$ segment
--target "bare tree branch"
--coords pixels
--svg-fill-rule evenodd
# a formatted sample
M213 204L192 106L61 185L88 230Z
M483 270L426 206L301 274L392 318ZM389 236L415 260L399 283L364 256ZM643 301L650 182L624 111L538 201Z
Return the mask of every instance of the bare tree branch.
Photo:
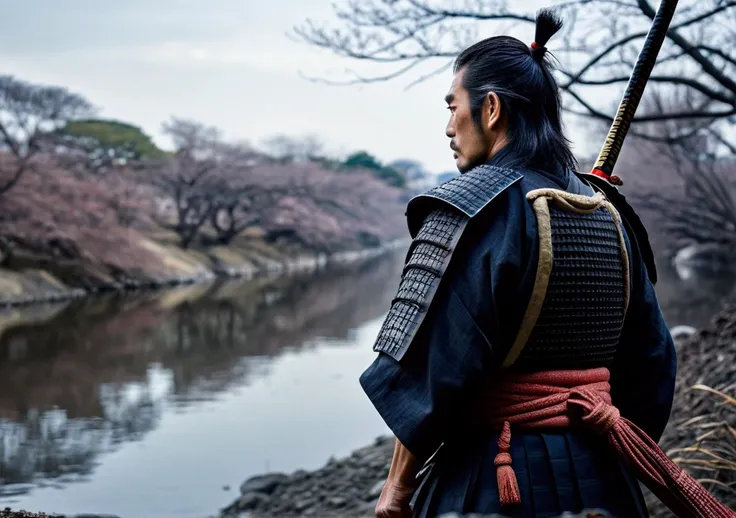
M699 64L700 64L706 73L731 91L736 92L736 82L726 75L713 64L710 60L699 51L696 45L694 45L678 32L679 27L675 26L668 31L668 37ZM730 1L728 2L723 2L717 8L694 19L699 22L712 17L719 13L736 6L736 1ZM656 11L647 0L638 0L639 5L646 16L653 20L656 15Z
M648 115L640 115L635 117L633 121L638 123L686 119L704 119L725 118L731 116L736 115L736 106L733 109L716 112L694 110L690 111L672 112ZM614 118L595 108L578 93L571 89L567 92L588 111L586 112L580 112L567 109L570 113L582 116L591 116L607 122L613 122Z
M706 45L699 45L698 49L706 51L718 56L725 60L731 64L736 65L736 57L727 54L721 49L716 48Z
M352 0L334 8L338 25L329 28L309 22L294 29L298 40L327 49L349 59L391 66L390 72L368 75L354 72L348 81L328 81L332 84L372 83L392 80L416 72L409 88L446 69L458 52L477 39L478 31L498 33L503 24L533 24L534 15L521 6L500 0L362 0ZM646 36L655 11L648 0L573 0L558 5L567 23L559 39L564 44L553 51L563 65L560 72L565 78L560 83L564 91L584 107L585 111L567 110L586 116L609 121L614 117L611 109L614 99L598 95L595 103L584 100L585 92L595 87L625 83L640 51L640 43ZM643 114L636 122L718 118L728 122L736 105L736 58L724 50L736 46L736 33L733 29L736 0L682 0L652 80L672 90L687 89L725 105L725 110L716 106L690 111L676 110L655 115ZM419 67L439 59L441 64L427 72Z
M719 142L720 144L724 146L736 157L736 147L733 143L726 139L718 132L710 128L708 131L709 135Z
M729 105L736 106L736 96L719 92L696 80L687 77L673 76L651 76L650 81L654 82L686 86L700 92L713 99ZM630 76L620 76L618 77L613 77L597 80L588 80L578 79L576 84L590 86L597 86L608 85L618 83L628 83Z

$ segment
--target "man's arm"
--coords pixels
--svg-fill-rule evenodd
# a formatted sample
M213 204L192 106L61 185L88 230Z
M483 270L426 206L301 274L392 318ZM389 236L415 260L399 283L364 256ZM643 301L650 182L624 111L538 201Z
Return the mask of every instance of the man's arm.
M417 473L445 441L456 432L458 423L464 421L466 403L477 394L477 389L490 380L505 354L510 342L507 337L519 316L517 295L527 270L533 270L536 259L536 228L527 229L527 220L535 217L521 190L498 200L469 223L412 342L399 360L381 351L360 377L361 386L376 410L397 438L396 450L382 499L394 498L403 503L413 492ZM531 292L531 283L527 283L523 292ZM399 517L411 515L394 514Z
M413 494L417 487L416 477L421 465L415 456L401 444L400 440L396 439L395 448L389 473L376 508L376 518L396 518L411 517L411 511L410 504Z
M472 390L489 371L491 349L489 343L452 288L447 283L440 287L426 320L427 325L420 329L415 342L400 362L381 352L360 377L361 386L375 408L402 445L422 464L437 450L462 415L464 403Z

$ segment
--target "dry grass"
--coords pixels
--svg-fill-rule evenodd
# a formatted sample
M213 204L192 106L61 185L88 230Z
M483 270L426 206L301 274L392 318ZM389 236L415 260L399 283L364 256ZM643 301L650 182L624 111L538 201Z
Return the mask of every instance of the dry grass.
M667 452L671 458L693 476L723 503L732 508L736 508L736 399L722 391L716 390L704 385L695 385L690 390L701 392L703 397L713 399L713 411L693 418L678 427L683 431L697 433L696 440L689 446L671 449Z
M713 318L710 324L689 338L677 341L678 371L672 412L668 426L659 443L662 449L722 502L732 508L736 507L736 361L736 304L727 306ZM647 501L651 518L670 518L673 514L647 490Z

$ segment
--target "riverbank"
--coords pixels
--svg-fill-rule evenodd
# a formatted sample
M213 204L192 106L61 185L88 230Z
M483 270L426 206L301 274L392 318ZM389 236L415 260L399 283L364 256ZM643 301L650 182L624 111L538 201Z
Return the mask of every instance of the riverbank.
M214 166L203 167L215 183L204 188L205 178L199 178L194 186L185 181L193 165L176 162L122 166L102 175L80 170L53 156L40 156L31 170L13 187L12 195L3 195L0 219L0 307L81 298L87 294L161 288L210 280L219 277L254 277L259 275L318 269L332 262L344 262L381 253L406 235L405 200L407 193L364 171L336 172L313 163L276 163L267 159L247 169L248 174L239 171L232 183L223 178ZM9 170L14 158L0 152L0 170ZM224 189L237 183L237 190L225 196ZM219 192L216 202L204 193ZM200 207L201 199L211 200Z
M13 269L0 267L0 307L24 306L33 304L60 302L102 293L155 290L212 281L218 278L252 279L265 276L319 271L332 265L344 265L382 255L405 245L407 240L400 239L388 241L378 246L356 250L341 250L330 253L315 253L292 246L275 246L258 239L243 239L234 246L192 250L183 250L173 244L143 238L137 243L156 257L162 267L151 271L121 271L113 273L84 262L46 256L35 256L30 253L18 254L24 261L15 260Z
M714 447L724 447L719 455L728 457L728 451L736 452L736 405L723 404L723 397L701 387L707 387L733 397L736 390L736 306L730 306L714 318L710 325L690 336L677 337L679 368L674 406L668 427L660 442L661 448L698 479L710 479L704 485L731 508L736 507L736 498L731 491L717 488L719 484L733 483L736 473L733 468L736 458L726 458L719 464L709 460ZM274 518L290 516L307 516L357 518L371 518L389 468L393 449L393 439L380 436L372 445L364 447L341 459L330 459L324 467L313 472L299 471L289 475L280 473L258 476L245 481L240 488L241 496L220 512L219 518L247 517L252 518ZM652 497L647 495L652 518L670 516L668 510ZM711 441L702 439L707 430Z

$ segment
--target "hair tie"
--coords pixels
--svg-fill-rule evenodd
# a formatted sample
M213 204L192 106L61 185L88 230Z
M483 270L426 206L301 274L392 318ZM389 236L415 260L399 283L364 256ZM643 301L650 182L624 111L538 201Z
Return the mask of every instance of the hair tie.
M535 41L531 45L531 54L535 61L541 63L542 60L548 49Z

